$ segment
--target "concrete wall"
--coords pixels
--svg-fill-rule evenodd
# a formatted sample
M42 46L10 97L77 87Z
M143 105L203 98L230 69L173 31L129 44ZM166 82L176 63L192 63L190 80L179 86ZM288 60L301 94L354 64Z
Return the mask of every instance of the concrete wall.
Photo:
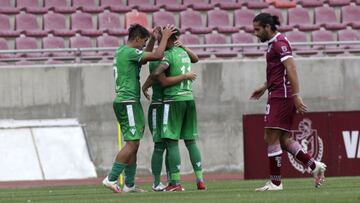
M81 65L53 65L26 67L17 66L0 68L0 93L1 97L0 108L0 119L43 119L66 118L78 118L82 124L86 125L87 138L92 158L101 176L110 168L117 150L117 133L116 122L112 107L112 102L114 98L114 82L111 64L83 64ZM265 81L265 62L262 58L257 60L215 61L204 61L194 65L193 70L198 74L198 78L194 85L194 92L197 104L200 136L199 143L203 158L203 164L205 171L243 171L243 143L242 114L263 113L265 108L266 96L259 101L252 101L248 99L253 89ZM304 101L309 107L310 111L329 111L360 110L360 79L360 58L353 57L333 58L300 58L296 60L301 83L301 91ZM153 144L147 128L138 155L138 173L150 174L150 161ZM192 170L186 149L181 142L182 164L182 171L188 174ZM146 65L142 72L142 82L148 74ZM146 113L149 102L143 100L143 106ZM263 135L253 135L258 137L261 143Z

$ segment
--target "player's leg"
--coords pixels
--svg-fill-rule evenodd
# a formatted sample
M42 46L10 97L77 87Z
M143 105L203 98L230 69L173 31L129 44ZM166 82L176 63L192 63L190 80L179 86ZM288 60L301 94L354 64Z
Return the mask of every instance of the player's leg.
M315 179L315 187L319 187L325 179L324 174L326 169L326 165L324 163L316 161L306 152L304 150L300 144L294 140L289 137L288 133L284 133L280 138L280 141L282 148L289 152L291 154L298 160L303 163L304 166L310 168L311 172L313 175Z
M168 159L170 174L170 181L168 187L164 190L169 191L182 191L183 189L180 183L180 168L181 162L178 141L180 138L181 127L183 122L184 112L186 108L186 103L182 101L166 103L165 102L164 107L162 133L162 137L166 143L166 147L168 155Z
M205 190L206 188L203 178L203 174L201 158L201 154L199 149L196 143L196 139L198 138L197 125L197 118L195 100L190 100L192 101L186 101L187 107L185 114L184 121L182 128L181 135L181 139L184 139L185 144L188 151L191 163L193 167L194 173L196 178L197 188L200 190Z

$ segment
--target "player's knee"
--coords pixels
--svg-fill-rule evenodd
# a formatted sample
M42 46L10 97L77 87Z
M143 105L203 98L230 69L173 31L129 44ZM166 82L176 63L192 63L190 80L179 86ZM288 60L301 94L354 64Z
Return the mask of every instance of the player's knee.
M139 148L140 142L138 141L129 141L128 143L127 141L127 146L128 144L131 149L131 151L136 152L137 152L138 148Z
M196 144L196 141L194 140L184 140L185 144L187 147L191 145Z

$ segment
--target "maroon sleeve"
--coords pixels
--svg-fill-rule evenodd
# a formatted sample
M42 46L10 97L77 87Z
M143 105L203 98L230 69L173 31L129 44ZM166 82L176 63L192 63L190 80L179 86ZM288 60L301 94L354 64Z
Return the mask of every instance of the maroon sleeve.
M281 41L274 42L273 46L274 52L275 50L276 55L278 55L281 61L282 62L291 57L292 57L292 51L290 46L288 42L284 41L281 40Z

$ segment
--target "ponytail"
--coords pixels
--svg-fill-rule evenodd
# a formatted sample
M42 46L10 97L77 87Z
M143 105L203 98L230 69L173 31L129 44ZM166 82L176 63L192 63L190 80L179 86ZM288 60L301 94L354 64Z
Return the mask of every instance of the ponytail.
M260 13L254 18L253 22L259 22L261 26L265 27L266 25L270 25L272 31L276 31L277 30L277 26L280 26L280 21L278 16L269 14L270 13Z

